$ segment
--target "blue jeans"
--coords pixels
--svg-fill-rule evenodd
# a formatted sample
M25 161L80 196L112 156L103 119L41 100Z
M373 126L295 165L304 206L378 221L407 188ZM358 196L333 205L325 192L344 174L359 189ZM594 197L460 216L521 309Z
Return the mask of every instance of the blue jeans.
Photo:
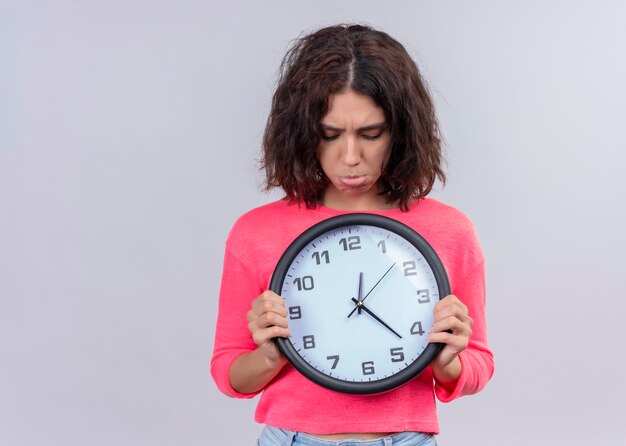
M334 446L332 445L342 446L436 446L436 441L434 435L426 433L412 432L405 432L371 440L361 440L351 439L336 441L322 440L307 434L276 428L269 426L265 426L257 442L257 446Z

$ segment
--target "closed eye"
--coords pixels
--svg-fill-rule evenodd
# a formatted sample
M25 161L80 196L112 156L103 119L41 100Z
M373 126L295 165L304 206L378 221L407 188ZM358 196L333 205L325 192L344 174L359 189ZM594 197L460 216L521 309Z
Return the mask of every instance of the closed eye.
M381 137L384 131L381 131L375 134L363 134L360 136L364 139L369 140L375 140Z

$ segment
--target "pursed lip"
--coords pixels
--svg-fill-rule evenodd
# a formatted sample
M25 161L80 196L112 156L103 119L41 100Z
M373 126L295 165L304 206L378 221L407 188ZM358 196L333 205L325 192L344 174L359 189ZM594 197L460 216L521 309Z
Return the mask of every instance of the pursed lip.
M361 176L344 176L340 177L340 180L343 185L354 188L355 187L359 187L365 185L367 181L367 177L363 175Z

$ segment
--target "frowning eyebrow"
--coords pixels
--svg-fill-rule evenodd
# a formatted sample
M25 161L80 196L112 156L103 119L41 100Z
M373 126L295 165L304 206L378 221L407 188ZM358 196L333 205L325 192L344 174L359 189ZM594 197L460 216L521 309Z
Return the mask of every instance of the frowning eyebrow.
M382 129L387 127L387 125L385 121L380 122L372 124L358 128L357 131L366 131L371 130ZM341 132L345 131L345 129L335 127L327 124L321 123L321 126L322 130Z

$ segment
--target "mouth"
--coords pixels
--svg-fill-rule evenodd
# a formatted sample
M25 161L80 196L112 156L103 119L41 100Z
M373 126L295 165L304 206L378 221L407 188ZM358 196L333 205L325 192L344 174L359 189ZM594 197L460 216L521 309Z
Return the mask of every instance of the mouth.
M344 176L339 178L342 184L348 187L354 188L355 187L360 187L366 184L367 180L367 176Z

